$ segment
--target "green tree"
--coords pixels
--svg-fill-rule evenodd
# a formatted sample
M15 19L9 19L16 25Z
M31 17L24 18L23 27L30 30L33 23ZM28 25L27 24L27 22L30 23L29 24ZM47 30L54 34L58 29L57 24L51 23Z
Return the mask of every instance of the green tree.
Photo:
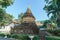
M1 9L0 10L0 26L2 23L2 21L5 16L5 12L6 14L5 10Z
M13 5L13 0L0 0L0 7L6 8L7 7L11 5L12 3Z
M6 12L4 19L1 21L5 24L4 25L11 23L13 18L15 18L13 16L7 13Z
M5 8L6 8L12 4L13 4L13 0L0 0L0 27L1 25L4 25L5 21L8 21L5 18L7 18L7 19L10 20L10 18L8 19L8 17L11 17L12 18L10 14L9 15L6 13ZM7 17L7 16L9 16ZM6 16L7 15L7 16Z
M47 25L51 25L52 30L55 29L55 23L54 22L49 20L45 20L43 24L44 27L46 28L50 27Z
M48 17L52 12L52 16L54 16L54 21L56 25L56 28L58 28L57 22L57 18L60 14L60 0L45 0L46 2L46 6L45 4L44 10L46 10L48 14L47 13Z
M13 16L7 13L5 13L4 16L0 16L3 18L0 19L1 21L0 22L0 26L3 26L12 22ZM2 13L2 15L3 15L3 14Z
M20 13L18 16L18 20L20 23L24 20L22 20L23 13Z
M51 23L50 20L45 20L43 24L44 27L47 28L47 24Z

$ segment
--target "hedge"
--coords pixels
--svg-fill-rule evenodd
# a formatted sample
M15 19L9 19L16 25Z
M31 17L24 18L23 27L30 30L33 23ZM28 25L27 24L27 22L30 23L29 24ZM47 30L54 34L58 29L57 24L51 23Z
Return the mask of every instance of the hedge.
M60 37L52 36L45 36L46 40L60 40Z
M22 40L30 40L29 36L28 38L29 35L25 34L14 34L10 35L7 35L8 38L12 38ZM36 35L35 34L33 40L38 40L39 37ZM4 37L5 35L4 34L0 34L0 36Z

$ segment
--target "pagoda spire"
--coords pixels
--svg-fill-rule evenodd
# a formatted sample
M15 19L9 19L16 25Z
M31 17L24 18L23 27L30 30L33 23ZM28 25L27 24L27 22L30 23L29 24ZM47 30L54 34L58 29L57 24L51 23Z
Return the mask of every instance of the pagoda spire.
M27 11L27 13L31 13L30 6L28 6L27 9L26 13Z
M30 1L28 0L28 6L26 11L27 13L31 13L30 6Z

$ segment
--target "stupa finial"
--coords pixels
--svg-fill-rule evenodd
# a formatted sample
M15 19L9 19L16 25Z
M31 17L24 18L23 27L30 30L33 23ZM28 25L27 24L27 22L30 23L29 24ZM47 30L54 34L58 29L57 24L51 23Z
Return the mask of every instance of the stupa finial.
M30 5L29 4L27 8L30 9Z
M27 13L31 13L30 6L28 6L27 11Z
M26 8L30 9L30 1L28 0L28 7Z

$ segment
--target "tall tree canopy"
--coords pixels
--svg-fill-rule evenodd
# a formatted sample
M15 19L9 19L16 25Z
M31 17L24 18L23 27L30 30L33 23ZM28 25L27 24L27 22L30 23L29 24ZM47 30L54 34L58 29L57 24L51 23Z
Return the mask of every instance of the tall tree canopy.
M4 10L0 8L0 26L2 23L2 21L5 16L5 12L6 14L5 10Z
M4 25L8 24L12 22L13 16L7 13L5 13L5 14L2 21L1 22L0 26L1 24L1 26Z
M13 0L0 0L0 6L2 7L6 7L11 5L12 3L13 5Z
M13 18L13 16L7 13L6 12L6 11L0 8L0 26L5 24L11 22Z
M6 23L10 22L12 20L13 16L9 14L6 13L5 8L6 8L12 4L13 4L13 0L0 0L0 26L5 24Z
M44 8L45 11L46 9L48 17L52 12L52 16L55 22L57 28L57 23L58 25L57 21L58 17L60 14L60 0L45 0L46 4Z

